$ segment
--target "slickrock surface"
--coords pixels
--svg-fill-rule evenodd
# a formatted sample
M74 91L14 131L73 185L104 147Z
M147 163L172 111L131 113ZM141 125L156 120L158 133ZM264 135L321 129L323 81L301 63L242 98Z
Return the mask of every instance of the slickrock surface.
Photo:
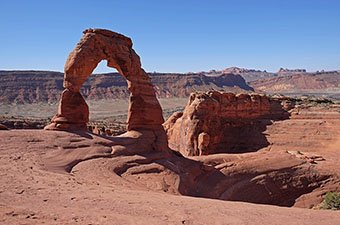
M324 194L330 191L340 191L340 166L338 162L340 115L338 105L328 105L320 107L296 107L291 112L292 116L283 120L274 120L262 131L268 145L259 149L258 146L246 145L252 153L234 154L218 154L186 158L175 152L167 149L166 137L160 139L158 133L152 130L132 130L117 137L102 136L87 132L79 131L11 130L0 131L0 170L1 174L0 189L0 222L6 224L72 224L76 223L87 224L282 224L334 224L340 223L339 212L296 208L317 208ZM257 105L259 112L252 119L268 115L276 115L277 110L271 111L271 107L261 107ZM203 133L198 136L202 148L207 147L212 139ZM276 207L278 206L295 206L295 208ZM241 203L230 200L254 203L258 204ZM264 106L268 106L268 101L264 99ZM203 95L207 100L212 96ZM239 99L250 99L244 96ZM244 111L247 107L239 107ZM260 205L267 204L276 206Z
M262 132L265 130L266 126L274 120L284 119L288 118L288 114L281 105L281 101L269 98L263 95L253 94L243 94L223 93L215 91L211 91L206 93L194 93L190 96L189 101L183 112L175 112L164 124L168 137L170 148L180 152L184 155L189 156L205 155L214 153L229 152L242 152L253 151L264 147L268 144Z
M338 152L332 146L316 150L298 153L283 151L280 141L269 150L239 155L227 154L200 156L188 159L172 154L165 154L153 151L146 152L140 148L150 148L146 145L141 146L139 139L116 137L99 136L84 132L73 133L61 131L52 132L41 130L12 130L0 132L0 170L1 174L0 187L0 223L5 224L120 224L304 224L325 224L334 225L340 222L339 212L282 207L207 199L211 198L290 206L311 207L321 202L321 195L328 191L339 189L339 164L335 157ZM291 125L285 120L272 125L272 129L267 129L275 134L282 132L281 128ZM116 146L124 146L136 154L120 155L111 150ZM330 136L326 129L322 135L318 134L320 139L328 137L328 142L334 144L335 137ZM144 136L148 141L152 134ZM325 159L318 161L316 155ZM328 126L334 125L325 119Z
M163 130L161 125L164 121L162 114L162 110L156 97L154 88L149 77L141 67L141 63L139 57L132 48L132 43L131 39L117 33L108 30L98 29L86 29L82 38L75 48L70 54L65 65L64 86L65 90L62 95L57 115L52 119L52 123L44 129L75 130L86 130L86 124L88 121L88 107L80 92L82 86L101 60L107 60L107 65L117 69L122 76L127 80L128 88L130 92L130 99L128 115L128 130L139 129Z

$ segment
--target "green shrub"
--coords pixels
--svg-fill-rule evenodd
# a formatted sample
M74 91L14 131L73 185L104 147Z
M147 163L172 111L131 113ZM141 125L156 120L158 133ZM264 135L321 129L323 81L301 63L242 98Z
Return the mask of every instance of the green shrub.
M328 192L324 197L324 202L323 200L322 207L323 209L327 209L340 210L340 193L332 192Z

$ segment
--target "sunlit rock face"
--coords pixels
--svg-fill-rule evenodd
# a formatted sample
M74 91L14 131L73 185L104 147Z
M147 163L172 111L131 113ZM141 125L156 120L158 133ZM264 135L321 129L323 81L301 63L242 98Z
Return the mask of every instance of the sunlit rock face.
M100 29L88 29L83 32L83 36L75 48L70 54L65 65L64 83L63 85L65 89L62 94L57 114L52 120L52 123L44 128L49 130L53 129L70 130L86 130L86 124L89 119L89 110L85 101L80 93L80 89L84 83L92 73L101 60L107 60L107 65L118 70L121 75L127 80L128 86L130 93L130 100L128 112L128 130L140 129L157 130L163 130L162 124L164 121L162 114L162 110L156 97L154 88L148 76L141 67L140 58L133 49L131 39L120 34L108 30Z
M226 152L245 152L257 150L269 144L262 133L265 129L272 119L282 119L287 117L287 112L281 107L281 101L268 98L267 96L256 94L240 94L226 93L215 91L210 91L206 93L193 93L190 97L188 103L183 112L175 112L164 124L167 134L170 148L178 151L185 155L192 156Z

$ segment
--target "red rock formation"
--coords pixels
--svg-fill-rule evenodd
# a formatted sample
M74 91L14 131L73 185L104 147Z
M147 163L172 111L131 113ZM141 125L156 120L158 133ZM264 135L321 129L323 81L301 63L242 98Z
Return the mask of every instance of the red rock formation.
M127 81L130 93L130 103L128 113L128 130L140 129L155 130L163 130L162 124L164 121L162 114L162 110L156 97L154 88L148 76L141 67L141 63L139 57L132 48L132 43L131 39L120 34L108 30L98 29L88 29L83 32L84 34L82 38L75 48L70 54L65 64L64 87L65 89L62 95L57 115L52 119L52 123L44 128L50 130L56 129L59 130L87 130L86 124L89 118L88 106L79 91L83 84L92 73L100 61L107 60L107 65L116 69Z
M268 143L262 133L267 123L269 123L268 119L274 119L287 116L282 109L281 101L271 99L263 95L253 94L242 94L236 95L232 93L223 93L215 91L211 91L206 93L193 93L190 97L189 101L182 114L178 112L172 115L164 124L168 136L169 146L185 155L193 156L194 155L203 155L220 152L234 152L251 151L263 147ZM260 122L256 119L263 119Z

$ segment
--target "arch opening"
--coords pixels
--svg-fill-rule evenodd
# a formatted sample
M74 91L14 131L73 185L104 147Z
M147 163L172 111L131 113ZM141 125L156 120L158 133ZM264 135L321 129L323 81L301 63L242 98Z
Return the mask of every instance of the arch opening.
M118 72L115 68L107 67L107 60L102 60L98 65L93 72L85 82L80 91L86 100L89 107L89 118L88 129L94 133L99 134L104 134L116 136L126 132L129 97L130 94L127 87L127 80L121 75Z
M118 70L112 67L108 67L107 64L108 63L106 59L102 60L98 63L96 67L92 73L93 74L98 74L115 73L119 73Z

